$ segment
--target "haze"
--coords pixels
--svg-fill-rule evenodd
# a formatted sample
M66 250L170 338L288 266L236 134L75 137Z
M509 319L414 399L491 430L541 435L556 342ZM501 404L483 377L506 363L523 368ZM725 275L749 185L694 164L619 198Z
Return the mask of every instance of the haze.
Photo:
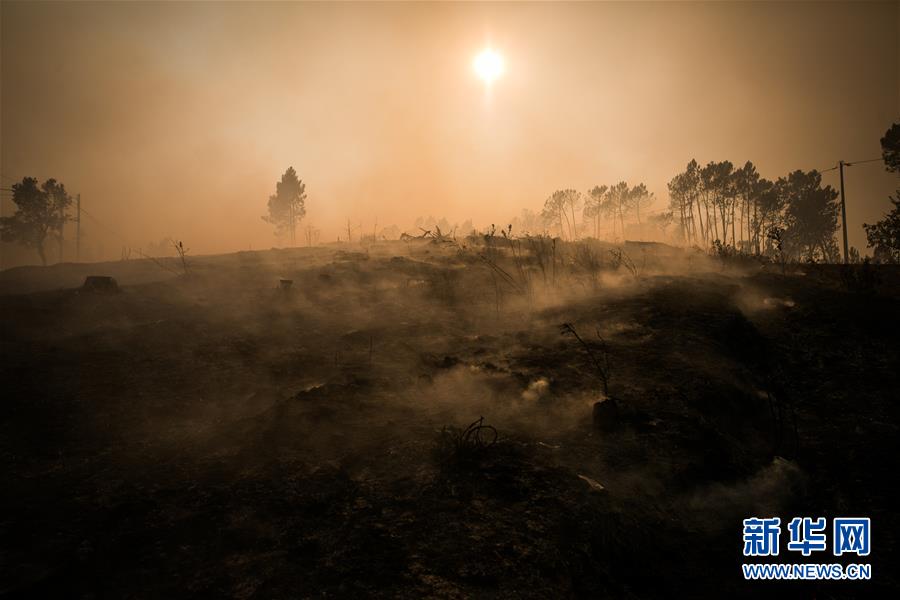
M292 165L307 185L307 221L322 229L321 242L334 241L350 222L370 231L375 221L412 231L415 217L431 215L478 226L507 222L524 208L537 210L555 189L619 181L645 182L662 210L669 203L665 183L690 160L754 161L763 176L773 179L795 169L828 169L840 161L880 157L879 139L899 113L898 3L754 3L502 4L36 3L2 2L2 187L27 176L56 178L82 197L83 207L105 225L84 224L96 258L117 257L121 246L141 247L169 235L187 241L195 255L278 245L269 225L260 220L279 175ZM886 213L896 180L874 162L847 171L850 244L865 249L862 225ZM506 71L486 95L484 83L472 72L472 59L487 46L503 54ZM14 211L8 193L3 195L3 215ZM836 187L836 170L823 177Z

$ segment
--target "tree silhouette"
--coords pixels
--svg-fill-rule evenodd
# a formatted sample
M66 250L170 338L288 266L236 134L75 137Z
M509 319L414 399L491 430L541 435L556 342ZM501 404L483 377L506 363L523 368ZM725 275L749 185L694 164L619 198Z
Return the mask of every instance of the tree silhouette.
M575 225L575 210L581 205L581 194L577 191L573 189L566 189L554 192L550 197L546 199L542 215L547 223L557 222L560 230L560 235L564 237L567 230L569 234L570 239L574 240L577 236L577 229ZM566 226L563 225L564 221Z
M878 262L900 263L900 190L896 190L896 197L889 197L894 207L884 218L873 224L864 224L867 238L867 246L874 249L874 258ZM900 174L900 123L894 123L885 133L881 140L882 154L886 170Z
M683 239L689 243L697 243L701 241L705 244L707 240L707 234L701 208L700 183L700 170L696 160L691 160L686 167L684 172L678 174L667 184L670 196L670 207L674 214L678 214ZM696 207L696 218L694 212Z
M264 221L274 225L276 233L279 237L288 232L292 247L296 242L296 225L305 215L305 185L298 177L293 167L289 167L282 176L280 181L276 185L276 193L270 196L268 202L268 215L262 217Z
M629 209L630 188L626 182L622 181L615 185L610 187L607 193L607 212L611 215L613 227L613 232L615 235L615 230L616 216L618 218L623 238L625 234L625 227L624 218Z
M627 207L630 211L634 211L637 222L640 226L641 223L640 212L642 208L646 209L653 203L654 195L648 191L645 184L641 183L629 190L627 197Z
M51 178L47 180L39 187L37 178L25 177L21 182L12 185L13 201L18 208L13 216L0 218L0 230L3 238L33 248L37 251L43 265L47 265L45 249L45 243L49 234L55 232L62 245L62 229L68 217L67 210L73 201L66 191L64 185Z
M868 246L874 249L874 258L878 262L900 263L900 190L898 190L896 198L891 198L894 208L875 224L864 224Z
M600 219L604 209L604 202L608 186L603 185L601 186L596 186L589 191L584 203L583 218L586 220L590 219L594 225L594 234L595 238L599 238Z
M880 141L886 170L890 172L895 172L900 173L900 123L894 123L886 132Z
M753 247L753 236L751 215L757 212L756 204L758 199L760 177L752 162L747 161L744 166L734 171L734 186L737 197L740 201L740 242L742 247L749 249ZM746 246L744 242L746 232Z
M710 162L700 170L700 178L707 214L707 221L709 221L709 207L712 206L712 220L715 237L724 244L728 244L728 224L733 221L733 206L735 195L733 173L733 165L729 160L720 162Z
M757 183L754 195L755 199L753 218L753 233L757 254L768 253L770 246L770 239L766 233L773 227L782 227L782 213L784 206L784 200L778 193L775 183L766 179L760 179Z
M529 209L522 209L520 215L512 218L513 231L519 234L526 234L539 235L545 231L546 223L542 216ZM470 234L473 228L471 220L468 220L457 228L463 234Z
M776 187L786 206L785 218L786 226L785 236L794 254L812 260L818 259L837 260L837 248L834 236L837 229L839 209L838 192L829 186L821 187L821 174L816 171L805 172L798 170L776 181Z
M691 228L695 241L697 238L697 229L693 222L694 207L696 206L697 216L697 224L699 224L700 234L705 244L708 236L708 219L704 223L700 202L700 168L696 160L692 159L688 164L684 173L685 179L684 183L689 210L688 214L691 220Z

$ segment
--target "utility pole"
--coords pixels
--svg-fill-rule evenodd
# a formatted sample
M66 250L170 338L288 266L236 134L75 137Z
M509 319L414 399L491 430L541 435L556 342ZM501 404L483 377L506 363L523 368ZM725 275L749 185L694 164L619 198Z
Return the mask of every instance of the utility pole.
M60 224L58 233L59 251L59 263L63 263L64 253L64 233L66 217L64 206L60 206L59 213L60 220Z
M847 227L845 202L844 183L844 168L845 164L843 160L839 160L840 180L840 189L841 205L842 223L843 245L843 252L844 264L848 264L848 244Z
M80 233L81 211L80 207L81 203L80 192L76 197L76 262L80 262Z

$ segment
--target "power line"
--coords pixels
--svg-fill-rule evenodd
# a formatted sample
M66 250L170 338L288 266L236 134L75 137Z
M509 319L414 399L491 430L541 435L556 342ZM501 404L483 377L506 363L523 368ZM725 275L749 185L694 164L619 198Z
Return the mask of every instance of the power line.
M127 238L110 227L106 225L101 221L85 209L80 207L79 211L88 217L96 224L110 233L116 236L122 240L128 242ZM0 191L6 192L13 191L4 188L0 188Z
M845 193L844 178L844 166L849 167L860 164L872 163L878 161L884 161L882 156L877 158L867 159L856 161L839 161L837 167L840 171L840 198L844 259L845 264L849 262L848 249L848 241L847 226Z
M884 157L879 157L877 158L870 159L855 161L845 161L845 166L851 166L879 161L884 161Z
M885 161L883 157L879 157L877 158L867 159L863 160L843 161L844 166L848 167L863 164L877 162L881 162ZM823 173L836 170L839 168L839 164L831 168L820 170L816 169L819 173Z
M842 161L845 167L850 167L859 165L864 164L876 162L884 162L882 157L872 159L849 161ZM840 164L835 166L827 169L814 169L821 174L840 169Z
M118 237L122 240L127 242L128 240L122 235L106 225L86 210L83 208L81 208L81 212L90 218L94 222L102 228L108 232Z

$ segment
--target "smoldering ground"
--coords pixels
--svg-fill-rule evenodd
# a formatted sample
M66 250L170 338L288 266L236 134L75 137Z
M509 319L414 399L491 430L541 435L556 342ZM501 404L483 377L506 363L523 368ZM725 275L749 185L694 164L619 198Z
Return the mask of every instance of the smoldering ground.
M141 260L91 267L114 270L122 292L106 295L73 290L76 266L2 273L3 374L7 389L2 426L3 461L8 483L4 503L4 592L26 595L52 594L298 596L358 594L397 597L660 595L679 588L697 596L752 595L738 580L741 518L756 515L839 511L848 505L890 528L890 492L878 478L898 460L887 450L898 427L886 390L896 386L893 311L897 296L889 281L878 294L854 294L829 272L787 273L660 246L619 247L593 242L539 246L545 242L473 239L445 245L426 241L247 253L190 259L188 272L178 276ZM592 421L592 405L608 396L619 406L615 425L599 430ZM839 355L852 367L846 380L827 376ZM866 319L836 321L846 307L866 308ZM897 587L887 568L873 586L886 591ZM498 437L465 434L474 423L492 427ZM855 464L852 478L841 469Z

